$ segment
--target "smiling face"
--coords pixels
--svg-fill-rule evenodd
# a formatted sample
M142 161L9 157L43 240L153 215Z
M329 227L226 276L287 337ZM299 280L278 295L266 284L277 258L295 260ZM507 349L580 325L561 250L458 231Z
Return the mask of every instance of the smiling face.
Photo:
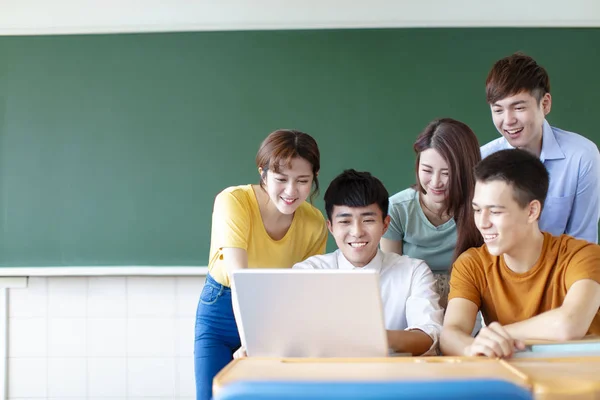
M332 220L327 221L328 228L335 240L338 247L349 262L356 267L363 267L369 263L374 258L377 253L379 243L381 238L388 228L390 217L386 216L384 220L382 211L376 203L365 207L354 207L333 205Z
M545 117L550 111L551 105L551 97L549 93L546 93L539 102L531 93L524 91L497 101L491 105L491 109L493 122L497 130L509 143L513 147L525 149L539 157L541 151L542 141L543 125Z
M283 214L293 214L300 205L306 200L310 193L312 188L313 178L312 166L307 160L297 157L292 159L290 167L282 166L279 168L279 172L268 170L264 178L264 186L272 204ZM263 173L260 169L258 173Z
M482 236L490 254L496 256L507 254L513 257L529 246L537 228L537 220L541 207L539 201L535 200L523 208L515 200L513 188L504 181L495 180L486 182L476 181L474 197L472 201L475 223Z
M419 159L419 167L418 176L421 187L425 189L426 193L421 197L429 204L443 204L448 196L449 188L449 177L450 173L447 161L443 158L437 150L431 148L421 152Z

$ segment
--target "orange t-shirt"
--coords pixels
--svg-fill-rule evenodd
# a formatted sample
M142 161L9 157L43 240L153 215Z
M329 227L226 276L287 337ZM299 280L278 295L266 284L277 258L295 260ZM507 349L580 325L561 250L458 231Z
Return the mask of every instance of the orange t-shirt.
M508 268L502 256L493 256L488 253L486 245L468 250L455 261L451 274L449 300L453 298L463 298L471 301L479 307L486 323L496 322L505 325L522 321L561 306L569 289L574 282L584 279L590 279L600 283L600 246L583 240L579 240L567 235L554 236L544 231L544 240L541 255L532 269L524 273L516 273ZM588 330L588 334L600 335L600 309L596 314Z

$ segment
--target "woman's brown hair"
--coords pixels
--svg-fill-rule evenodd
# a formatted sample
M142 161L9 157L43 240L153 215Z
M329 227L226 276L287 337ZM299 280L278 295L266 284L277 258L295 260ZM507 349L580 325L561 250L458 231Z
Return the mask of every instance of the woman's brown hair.
M421 152L431 148L435 150L448 162L449 172L449 184L445 210L455 220L457 227L457 241L453 257L453 261L464 251L472 247L478 247L483 244L483 240L475 225L471 202L474 194L475 180L473 171L475 166L481 159L479 144L475 134L465 123L449 118L433 120L419 135L414 144L413 148L416 153L416 166L417 188L421 193L426 194L426 190L421 186L418 174Z
M319 191L318 173L320 169L320 153L316 142L309 134L295 130L281 129L275 131L268 135L261 144L256 156L256 163L257 167L262 169L260 186L264 188L264 182L268 170L279 173L282 167L290 168L292 159L298 157L303 158L311 164L313 176L313 189L310 195L310 201L312 201Z

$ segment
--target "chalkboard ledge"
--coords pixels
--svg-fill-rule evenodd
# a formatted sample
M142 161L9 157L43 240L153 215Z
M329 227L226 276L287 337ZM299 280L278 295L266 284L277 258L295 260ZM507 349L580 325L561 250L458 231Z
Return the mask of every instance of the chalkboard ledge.
M70 266L68 267L0 267L0 277L31 276L49 277L56 276L205 276L208 271L208 267L196 266L95 266L87 267Z

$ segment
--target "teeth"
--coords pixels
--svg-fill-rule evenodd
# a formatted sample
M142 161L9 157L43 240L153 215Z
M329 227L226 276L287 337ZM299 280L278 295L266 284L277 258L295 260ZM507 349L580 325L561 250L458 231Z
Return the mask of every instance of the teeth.
M363 247L367 244L366 242L363 242L359 243L349 243L350 246L354 248L358 248Z
M514 134L522 130L522 128L517 128L519 129L507 130L505 131L508 132L510 134Z
M496 234L492 234L494 235L483 235L484 240L487 241L495 239L498 235Z

